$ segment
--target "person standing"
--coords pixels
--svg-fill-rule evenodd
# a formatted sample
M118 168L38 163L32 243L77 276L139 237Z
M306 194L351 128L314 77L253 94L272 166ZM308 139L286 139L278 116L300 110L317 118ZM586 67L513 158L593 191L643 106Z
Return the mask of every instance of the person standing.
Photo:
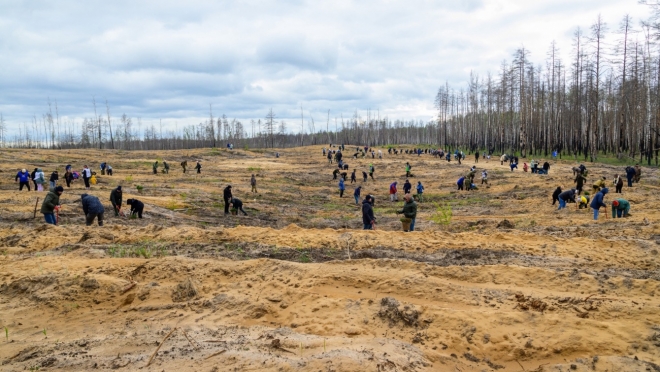
M403 214L407 218L411 219L410 229L409 230L410 232L414 231L416 219L417 209L417 205L413 198L411 194L405 194L404 197L405 202L402 210L398 211L397 214Z
M121 186L117 186L117 188L116 188L111 191L110 198L111 203L114 211L115 217L119 216L122 204L122 188Z
M242 212L243 214L247 216L247 214L243 209L243 204L241 200L237 198L232 198L230 203L231 207L237 209L237 210Z
M486 169L485 168L482 172L481 181L482 186L484 184L488 185L488 174Z
M607 206L604 202L604 198L605 196L608 192L609 191L607 187L603 187L599 192L597 192L592 201L590 205L590 206L593 210L594 216L594 220L598 220L599 215L599 211L601 207L607 208ZM607 219L607 214L605 214L605 215Z
M373 175L375 171L375 169L373 165L374 164L370 164L369 173L369 175L374 182L375 180L373 176Z
M576 173L576 178L574 179L574 183L576 183L576 187L577 193L579 196L582 192L584 187L584 183L586 182L586 178L583 174L583 173L579 171L574 173Z
M163 163L165 174L169 174L169 169L170 169L169 165L165 160Z
M153 174L157 174L158 162L157 160L156 162L152 164L152 166Z
M15 178L15 182L19 182L19 191L22 191L23 187L27 187L27 191L31 191L30 182L30 174L26 169L22 169L22 170L18 172Z
M364 171L362 171L363 178L363 182L367 182L368 178L368 176L366 172Z
M422 201L423 196L424 188L421 182L422 181L418 181L418 183L416 187L418 198L418 199L421 203L423 200Z
M642 171L640 166L638 165L640 164L636 164L634 167L635 173L634 178L634 182L638 184L641 178Z
M627 181L628 183L628 187L632 187L635 174L636 173L634 168L630 166L629 166L625 168Z
M406 179L406 180L403 187L404 191L404 195L407 194L409 194L412 188L412 186L408 179Z
M36 172L35 173L35 181L37 189L37 191L44 191L44 186L42 185L46 184L45 177L45 176L41 168L38 168Z
M131 206L130 213L130 215L133 216L137 215L137 218L142 219L142 215L144 208L144 204L140 201L136 199L128 199L126 204Z
M57 171L54 171L50 176L49 182L50 188L54 188L57 186L57 182L59 179L59 175Z
M390 185L389 190L390 198L391 202L398 201L398 197L397 192L398 192L397 187L397 182L395 181Z
M615 218L628 217L631 215L629 214L630 208L630 204L627 200L620 198L616 199L612 202L612 218L614 219Z
M64 177L67 186L69 189L72 181L73 183L74 178L73 174L71 171L71 169L70 169L66 171ZM110 169L108 169L108 172L110 172Z
M44 199L41 208L41 212L44 216L46 223L54 225L57 225L57 220L55 214L55 209L59 208L60 202L60 197L64 190L62 186L58 186L55 188L51 189Z
M223 190L223 197L225 205L224 211L225 215L229 214L229 205L233 196L232 193L232 187L233 186L229 185Z
M354 191L355 204L358 205L359 203L359 199L361 192L361 186L358 186Z
M251 189L252 193L257 193L257 182L256 178L254 174L252 174L250 182L251 186Z
M92 176L91 171L88 167L89 166L85 165L82 171L82 177L85 185L85 189L90 190L90 180Z
M200 162L198 160L195 167L196 171L197 169L197 174L200 174L201 172L201 167L202 167Z
M480 155L479 151L476 151L475 154L475 163L478 163Z
M342 177L340 177L339 183L338 185L340 194L340 198L342 198L345 190L344 178Z
M371 195L367 195L362 203L362 212L363 230L375 230L375 223L376 219L374 215L373 208L373 198Z
M104 213L104 208L102 204L98 198L94 196L86 194L81 195L82 208L86 218L86 226L91 226L95 218L98 220L98 225L103 227Z
M37 181L36 178L36 174L38 170L38 168L33 168L35 169L31 172L30 177L33 183L35 192L38 191Z
M615 186L615 193L622 193L623 184L623 180L617 173L614 177L614 179L613 183Z
M187 161L184 161L180 163L181 166L183 170L184 175L186 173L187 163Z
M356 177L356 170L355 168L352 172L351 177L351 184L355 182L357 182Z
M408 161L406 164L406 177L410 177L411 166Z

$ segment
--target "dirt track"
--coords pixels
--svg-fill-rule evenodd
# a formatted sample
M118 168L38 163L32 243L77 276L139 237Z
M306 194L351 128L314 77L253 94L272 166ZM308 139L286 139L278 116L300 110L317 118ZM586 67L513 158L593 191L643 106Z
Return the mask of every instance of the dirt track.
M340 200L330 166L318 146L282 151L279 159L270 151L189 150L173 152L3 151L0 160L0 325L8 329L0 341L0 366L2 371L45 370L87 371L93 369L222 371L226 370L401 371L563 370L660 371L660 317L658 253L660 246L659 173L645 168L642 182L622 194L632 203L632 218L594 221L586 210L555 211L550 196L556 186L571 187L573 161L553 161L549 177L510 171L495 160L476 164L489 170L490 187L473 192L456 192L454 183L473 163L472 157L461 166L425 155L385 155L385 159L344 159L359 172L374 162L376 182L363 182L364 192L376 194L377 231L363 231L349 181L345 197ZM100 197L109 212L109 191L121 183L125 200L133 196L147 204L144 220L132 220L106 215L106 227L85 227L79 200L83 188L80 180L63 194L61 226L46 226L41 215L31 219L36 198L46 194L19 192L13 178L19 168L43 167L47 175L69 163L79 170L85 162L96 169L105 160L115 168L115 176L100 176L91 193ZM426 189L415 233L402 233L395 212L403 204L387 202L388 185L395 180L403 187L405 161L413 164L413 185L421 179ZM230 182L235 195L243 200L249 216L224 216L222 190ZM624 172L618 167L586 164L590 168L589 186L598 176ZM453 206L450 224L432 222L438 206ZM193 167L195 159L202 159L202 174L182 174L178 164L184 159ZM170 162L170 174L150 175L155 158ZM257 174L259 194L250 194L249 177ZM169 333L149 367L149 358Z

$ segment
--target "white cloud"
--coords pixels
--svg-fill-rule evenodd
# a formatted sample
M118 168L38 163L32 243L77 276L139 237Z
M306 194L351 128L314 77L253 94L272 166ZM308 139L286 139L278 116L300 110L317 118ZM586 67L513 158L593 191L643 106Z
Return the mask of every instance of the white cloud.
M534 63L543 64L551 41L556 40L562 57L570 58L572 32L578 25L586 30L600 12L613 30L626 12L637 21L647 16L649 10L635 0L495 0L331 1L240 1L232 2L192 1L183 3L175 1L16 1L0 3L0 111L13 128L46 111L48 98L59 101L60 113L78 121L92 112L91 97L108 100L115 117L124 112L147 123L164 119L165 124L193 124L204 118L211 102L216 113L247 120L262 118L271 106L281 119L298 120L301 102L306 112L349 117L357 110L373 110L393 118L429 119L434 115L433 100L438 87L447 80L457 88L466 82L471 71L484 78L489 71L496 75L502 60L510 58L515 49L525 45Z

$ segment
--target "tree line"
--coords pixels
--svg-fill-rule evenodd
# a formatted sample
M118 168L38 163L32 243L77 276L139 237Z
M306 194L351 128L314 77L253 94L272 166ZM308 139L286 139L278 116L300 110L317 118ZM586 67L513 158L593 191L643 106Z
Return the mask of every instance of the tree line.
M60 120L57 103L48 102L48 111L20 129L12 138L6 138L6 123L0 113L0 141L5 147L98 148L132 150L177 149L207 147L224 147L227 142L237 147L265 148L302 146L329 143L376 146L406 144L426 144L447 149L461 148L471 151L487 151L491 153L519 153L523 157L557 151L562 154L593 161L601 154L614 154L620 158L628 157L657 163L660 146L660 53L658 49L660 37L660 1L646 1L653 14L648 20L636 23L627 14L613 30L599 16L588 29L575 28L569 60L564 62L559 56L559 46L553 41L548 50L545 63L540 65L532 63L529 51L523 47L516 50L510 61L504 61L496 73L489 72L483 77L471 72L467 86L456 89L446 84L439 88L435 100L436 120L391 120L372 111L331 118L329 112L317 121L300 107L300 122L279 120L271 108L264 118L246 122L221 116L215 117L210 104L207 120L199 123L163 130L162 124L143 125L141 119L127 116L113 117L108 102L100 110L93 98L94 116L79 123Z

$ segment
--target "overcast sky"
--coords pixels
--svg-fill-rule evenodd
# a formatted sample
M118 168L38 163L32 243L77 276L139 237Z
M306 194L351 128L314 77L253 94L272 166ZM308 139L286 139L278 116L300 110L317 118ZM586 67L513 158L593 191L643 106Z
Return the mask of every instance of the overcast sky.
M488 71L496 72L503 59L510 60L515 49L525 45L535 63L543 63L552 40L556 40L563 55L571 51L571 36L577 26L587 29L600 13L611 29L615 29L625 13L631 14L636 24L650 12L635 0L530 0L342 1L238 1L79 1L0 0L0 110L11 131L48 111L47 100L58 103L60 117L78 121L93 115L92 96L99 102L108 101L113 116L141 117L145 124L162 119L166 126L195 124L207 118L210 103L214 114L244 120L264 118L271 106L278 117L286 119L290 129L299 130L301 104L307 119L311 114L318 125L325 122L328 109L331 117L350 116L357 110L365 117L367 108L391 118L430 120L434 115L433 100L440 85L447 81L456 88L465 85L471 70L483 77Z

